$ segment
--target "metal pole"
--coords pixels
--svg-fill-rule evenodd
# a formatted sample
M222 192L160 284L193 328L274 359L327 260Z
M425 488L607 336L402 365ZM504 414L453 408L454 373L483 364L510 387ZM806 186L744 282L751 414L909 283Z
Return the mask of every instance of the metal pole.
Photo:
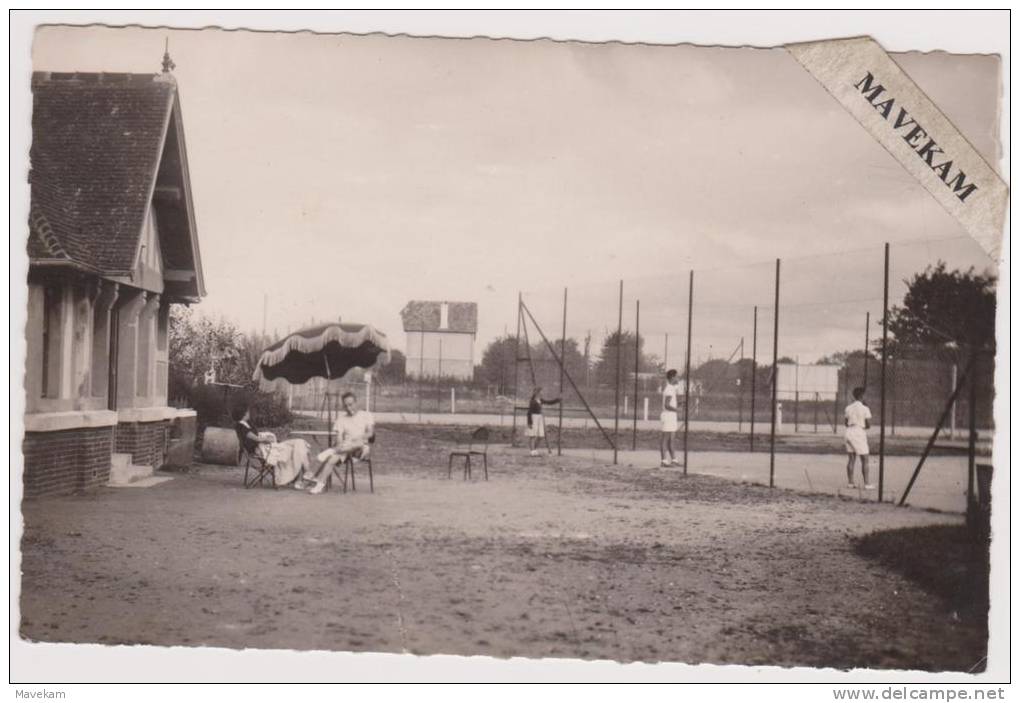
M866 311L866 324L864 350L863 373L863 381L862 385L866 390L868 381L869 345L870 317L870 311Z
M563 397L564 387L564 370L561 363L559 377L559 430L557 434L557 455L562 456L562 438L564 403ZM564 288L562 325L560 352L560 358L565 364L565 347L566 331L567 309L567 288Z
M516 332L514 354L514 377L513 410L511 441L511 446L515 446L516 442L517 408L519 403L518 398L519 374L520 348L520 339L522 322L523 308L522 294L519 291L518 298L517 330Z
M636 300L636 307L635 334L635 353L634 376L633 428L632 437L632 449L636 451L637 437L638 409L638 395L639 391L638 382L640 367L641 348L640 341L640 301Z
M420 343L419 366L419 374L417 390L418 402L418 419L419 425L422 421L422 385L424 377L424 336L425 332L423 328L420 332Z
M956 428L956 406L954 401L951 412L950 419L950 438L955 440ZM955 362L952 367L951 382L951 387L955 388L957 383L958 367Z
M688 319L687 340L685 362L685 384L684 425L683 448L684 457L683 462L684 474L686 477L688 470L688 450L689 428L689 409L691 362L692 324L693 306L693 288L694 272L692 269L689 274Z
M840 373L841 369L837 369L837 386L835 394L834 402L833 425L833 434L837 433L840 397L841 397L840 390Z
M977 385L979 364L978 351L974 350L972 364L969 389L969 406L968 410L969 422L968 453L967 504L968 508L967 516L971 516L971 509L974 503L974 485L975 473L977 432L976 423Z
M622 341L623 290L623 281L621 280L619 286L618 325L617 347L616 351L617 357L616 364L615 387L614 433L614 457L613 461L614 465L618 463L618 440L619 418L620 392L620 378L623 346Z
M744 392L743 373L744 347L744 338L741 336L740 345L740 357L738 361L738 433L742 431L743 411L743 398Z
M757 345L758 307L754 305L752 348L752 363L751 386L750 413L750 451L754 452L754 430L755 424L756 394L757 356L756 358Z
M880 376L880 425L879 448L879 477L878 500L882 503L884 491L884 460L886 401L886 374L888 351L888 306L889 284L890 244L886 242L884 249L883 316L882 325L881 365Z
M944 408L929 439L917 465L898 503L899 506L903 506L931 450L935 443L962 388L969 375L973 373L974 356L971 361L965 369Z
M770 474L769 483L770 487L774 487L775 460L775 449L777 397L778 347L780 280L780 259L776 259L774 321L773 354L772 376L771 407L770 454Z
M669 340L669 335L670 334L666 333L664 339L663 371L664 374L669 368L668 356Z
M795 391L794 408L795 432L799 433L799 354L795 359Z
M437 412L441 412L441 406L442 390L441 386L442 382L442 337L440 337L438 341L438 356L437 387Z
M554 348L545 335L543 331L526 305L522 304L520 309L528 316L553 358L564 370L566 379L578 397L594 423L608 443L615 448L613 441L606 430L599 421L597 416L592 409L565 367L562 360L557 356Z

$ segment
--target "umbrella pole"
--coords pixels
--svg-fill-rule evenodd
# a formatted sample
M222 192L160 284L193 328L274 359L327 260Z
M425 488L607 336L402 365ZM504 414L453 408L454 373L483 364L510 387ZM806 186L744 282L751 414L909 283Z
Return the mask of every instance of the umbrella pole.
M333 424L332 418L333 416L333 401L332 394L327 392L326 397L328 399L327 410L327 446L331 448L333 445L333 437L331 431Z

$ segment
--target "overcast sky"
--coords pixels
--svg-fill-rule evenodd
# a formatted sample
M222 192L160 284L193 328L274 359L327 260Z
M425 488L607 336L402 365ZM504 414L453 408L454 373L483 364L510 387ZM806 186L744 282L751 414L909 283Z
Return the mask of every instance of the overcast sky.
M992 264L956 223L785 51L572 43L95 28L41 28L35 36L33 59L35 70L157 72L167 36L180 92L207 294L200 310L232 319L245 329L261 329L266 298L269 333L296 329L314 318L371 322L403 348L399 311L409 299L467 300L480 303L480 346L515 325L517 290L525 290L549 336L558 336L562 287L572 287L569 334L600 333L616 323L615 280L648 279L625 285L628 327L635 297L642 298L642 327L654 346L671 334L671 363L685 328L687 269L769 264L697 276L696 357L725 355L750 328L752 305L771 305L771 259L784 256L784 300L795 306L781 326L782 353L807 359L861 342L865 310L881 313L881 243L949 239L953 241L894 249L894 301L902 294L901 278L939 256L961 266ZM999 63L997 57L910 54L895 58L993 165L998 163Z

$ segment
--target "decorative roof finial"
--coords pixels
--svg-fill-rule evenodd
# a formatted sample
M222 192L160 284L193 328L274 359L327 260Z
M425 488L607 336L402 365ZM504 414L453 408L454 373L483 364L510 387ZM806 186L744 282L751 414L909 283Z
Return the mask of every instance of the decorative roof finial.
M162 61L162 67L163 73L168 73L175 68L175 64L170 57L168 49L169 40L166 38L165 48L165 52Z

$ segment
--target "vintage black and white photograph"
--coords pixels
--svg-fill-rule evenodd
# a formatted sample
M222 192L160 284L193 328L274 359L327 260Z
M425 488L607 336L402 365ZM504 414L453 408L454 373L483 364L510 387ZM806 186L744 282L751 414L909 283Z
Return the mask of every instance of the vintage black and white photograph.
M26 152L21 219L12 218L11 248L25 264L15 271L11 334L25 343L12 362L12 396L23 430L12 431L12 520L22 520L12 575L15 638L23 643L461 656L969 675L981 681L1010 598L990 581L991 553L1008 519L1008 428L1003 427L1003 326L1004 211L990 213L991 237L956 209L989 210L981 198L1008 180L1003 56L993 52L881 51L890 69L854 64L855 43L804 48L363 33L41 23L31 30L30 139L11 148ZM905 163L872 132L879 128L914 152ZM840 88L828 84L821 65L854 76ZM301 669L277 674L301 682Z

